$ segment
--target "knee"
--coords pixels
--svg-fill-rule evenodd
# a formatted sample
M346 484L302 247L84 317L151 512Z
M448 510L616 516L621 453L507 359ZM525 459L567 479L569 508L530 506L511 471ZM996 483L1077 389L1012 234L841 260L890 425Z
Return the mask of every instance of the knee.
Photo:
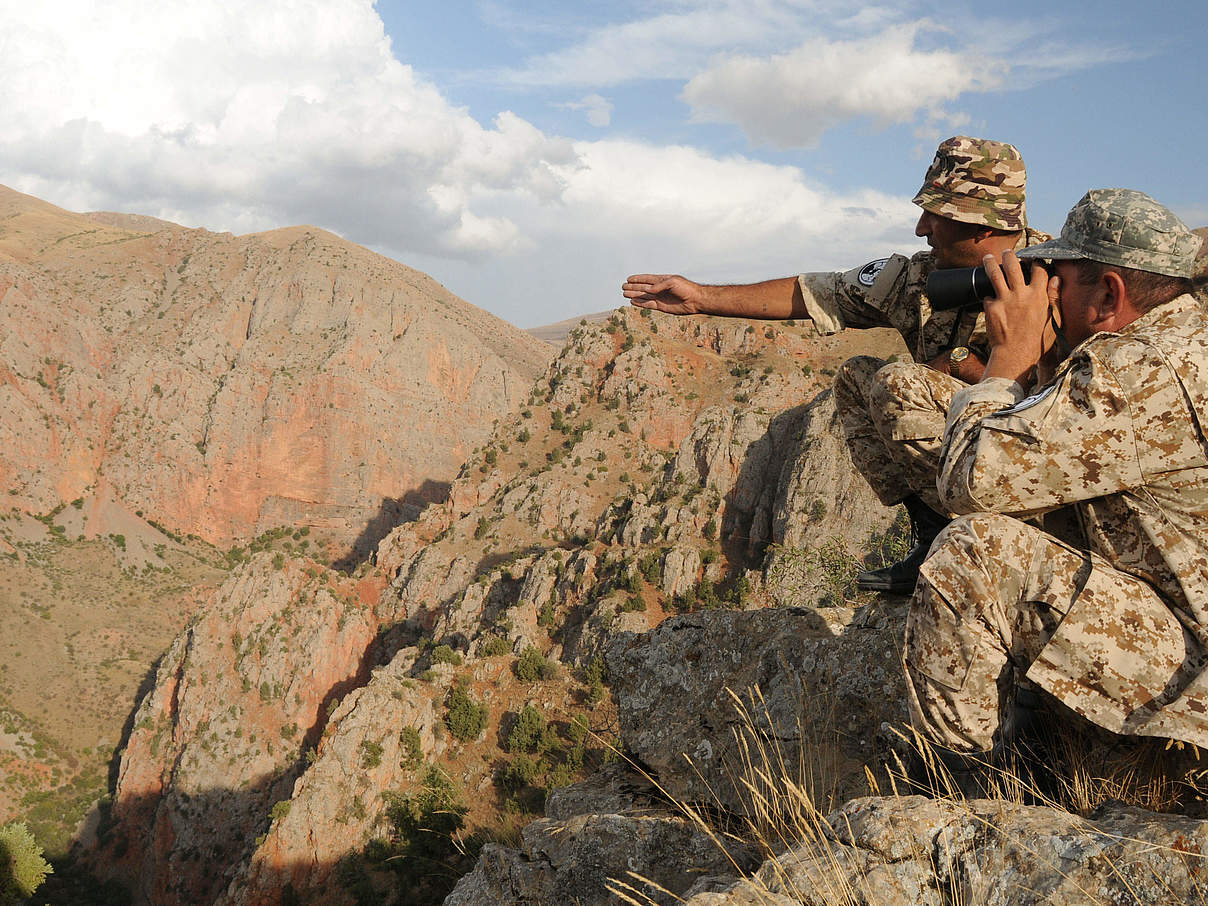
M875 372L872 376L869 394L873 406L888 411L912 408L903 406L904 401L931 396L927 378L936 373L926 366L908 362L894 362L886 364Z
M860 403L867 397L873 377L886 365L885 360L870 356L857 356L846 360L838 367L834 380L834 391L837 408L842 411Z
M1026 526L1021 521L1012 517L996 513L980 512L955 517L937 536L933 548L933 553L942 546L971 552L985 548L989 544L1015 535L1019 527Z

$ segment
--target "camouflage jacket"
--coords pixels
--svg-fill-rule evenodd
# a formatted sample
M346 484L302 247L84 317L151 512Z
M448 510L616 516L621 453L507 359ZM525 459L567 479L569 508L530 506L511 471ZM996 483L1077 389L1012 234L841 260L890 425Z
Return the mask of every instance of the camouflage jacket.
M1027 397L1016 382L993 378L960 390L951 400L937 484L940 498L954 513L995 512L1026 518L1070 504L1076 516L1083 546L1097 561L1147 582L1189 635L1183 681L1155 696L1157 705L1134 687L1134 706L1157 709L1136 732L1185 739L1203 744L1208 732L1208 570L1208 439L1200 419L1208 412L1208 314L1192 295L1185 295L1153 309L1119 333L1098 333L1080 344L1063 363L1053 380ZM1069 682L1089 684L1095 665L1077 661L1078 634L1104 631L1103 601L1079 610L1076 604L1061 623L1062 671ZM1124 646L1121 658L1143 661L1146 653ZM1084 697L1109 696L1105 690L1083 687ZM1112 665L1127 674L1128 665Z
M908 257L898 254L871 262L846 272L821 272L801 274L798 280L808 313L821 333L832 334L844 328L892 327L900 333L916 362L928 362L945 350L964 345L984 350L986 346L981 310L932 312L926 294L927 277L934 268L934 258L929 250ZM1028 228L1017 248L1039 244L1052 238L1046 234Z

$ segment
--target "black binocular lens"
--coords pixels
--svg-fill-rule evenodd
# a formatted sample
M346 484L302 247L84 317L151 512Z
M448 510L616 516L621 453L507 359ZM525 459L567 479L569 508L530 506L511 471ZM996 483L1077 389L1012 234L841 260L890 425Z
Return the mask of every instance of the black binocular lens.
M935 269L927 278L927 293L932 310L947 310L978 306L986 299L994 295L994 290L984 266L968 268ZM1020 264L1024 277L1030 280L1032 265L1032 260L1022 259Z

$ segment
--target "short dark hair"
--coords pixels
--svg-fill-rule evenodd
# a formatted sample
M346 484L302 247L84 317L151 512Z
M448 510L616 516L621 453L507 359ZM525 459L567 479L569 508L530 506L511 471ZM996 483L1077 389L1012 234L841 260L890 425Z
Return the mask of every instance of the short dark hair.
M1113 271L1119 274L1123 281L1129 298L1138 311L1146 312L1179 296L1193 291L1192 281L1188 278L1158 274L1133 268L1106 264L1086 259L1078 259L1075 263L1078 284L1086 286L1096 284L1106 272Z

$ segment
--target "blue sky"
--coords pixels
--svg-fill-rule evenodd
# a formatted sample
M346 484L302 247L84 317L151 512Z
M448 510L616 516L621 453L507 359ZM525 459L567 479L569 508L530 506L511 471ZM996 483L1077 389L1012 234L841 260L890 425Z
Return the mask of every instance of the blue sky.
M1029 212L1033 225L1053 232L1086 188L1115 185L1145 189L1194 226L1208 224L1208 194L1199 159L1207 137L1202 98L1208 3L985 4L894 2L857 9L833 0L738 0L562 3L465 0L435 4L358 0L166 0L150 5L138 0L52 0L36 5L0 0L5 29L0 34L0 102L8 120L0 148L0 182L75 210L125 209L235 233L312 222L428 272L467 300L524 327L620 305L620 280L633 271L676 271L701 280L730 282L857 265L892 250L915 250L913 196L938 141L957 132L1013 141L1029 165Z

